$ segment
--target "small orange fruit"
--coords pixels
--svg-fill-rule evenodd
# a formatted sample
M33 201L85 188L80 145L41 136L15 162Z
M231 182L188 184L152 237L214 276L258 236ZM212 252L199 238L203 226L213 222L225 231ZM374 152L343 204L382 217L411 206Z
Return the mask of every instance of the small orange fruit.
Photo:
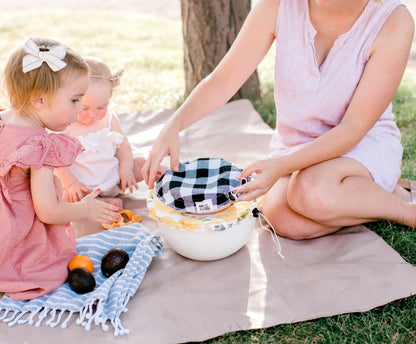
M68 267L69 271L71 271L77 268L82 268L87 270L91 273L93 273L94 267L93 263L92 262L88 256L80 254L78 254L71 258L69 262Z
M138 215L133 215L131 221L132 222L134 223L141 222L142 219L140 215L136 214Z
M136 222L141 222L142 219L140 215L134 215L132 211L127 209L124 209L118 212L121 216L120 220L114 222L108 223L101 223L101 224L104 229L108 229L120 227L127 225L129 225Z
M124 223L126 223L130 221L132 219L133 213L132 211L127 209L124 209L119 212L119 213L122 217Z

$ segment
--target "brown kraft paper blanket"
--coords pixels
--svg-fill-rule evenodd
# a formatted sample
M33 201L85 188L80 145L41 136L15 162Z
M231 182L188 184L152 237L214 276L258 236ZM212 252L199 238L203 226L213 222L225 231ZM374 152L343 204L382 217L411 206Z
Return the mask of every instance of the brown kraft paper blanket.
M153 260L137 292L127 305L128 311L121 315L122 324L130 330L130 334L115 338L112 331L106 332L94 325L90 332L75 324L75 316L66 329L58 327L18 325L12 327L0 322L0 343L40 343L44 344L55 343L176 343L205 340L233 331L262 328L280 324L302 321L344 313L366 311L389 302L416 294L416 268L405 261L377 235L364 226L356 226L343 229L332 235L312 240L296 241L280 238L285 260L279 257L269 233L257 224L248 243L234 255L218 261L206 262L193 261L182 257L171 250L164 241L166 251ZM244 167L252 161L266 157L272 132L246 99L227 104L211 115L184 131L181 137L181 161L202 157L220 157ZM153 142L172 110L156 111L121 115L120 120L136 154L147 156ZM149 218L146 206L147 188L140 182L140 190L124 196L125 207L142 216L144 225L155 233L160 233L156 222ZM75 223L77 235L81 236L102 231L100 225L87 222Z

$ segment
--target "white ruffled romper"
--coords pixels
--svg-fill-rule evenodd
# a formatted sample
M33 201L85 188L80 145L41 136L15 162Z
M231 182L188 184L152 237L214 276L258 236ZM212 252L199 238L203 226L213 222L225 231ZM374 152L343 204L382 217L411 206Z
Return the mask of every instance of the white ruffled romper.
M89 189L93 190L97 188L101 189L100 195L107 197L115 197L120 193L120 189L118 185L120 181L119 174L119 161L116 155L116 151L124 140L124 136L117 132L111 130L111 123L113 114L112 110L108 110L108 126L95 132L91 132L84 136L77 136L85 150L79 154L75 162L70 167L70 171L77 177L79 181L85 184Z

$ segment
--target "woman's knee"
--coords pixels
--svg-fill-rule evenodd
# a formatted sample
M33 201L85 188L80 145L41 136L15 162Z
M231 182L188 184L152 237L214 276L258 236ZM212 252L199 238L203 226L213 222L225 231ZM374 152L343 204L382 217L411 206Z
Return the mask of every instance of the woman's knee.
M308 173L299 172L289 185L287 196L287 201L290 208L295 212L307 218L322 224L328 223L337 216L337 203L334 194L334 186L331 187L330 183L323 179Z

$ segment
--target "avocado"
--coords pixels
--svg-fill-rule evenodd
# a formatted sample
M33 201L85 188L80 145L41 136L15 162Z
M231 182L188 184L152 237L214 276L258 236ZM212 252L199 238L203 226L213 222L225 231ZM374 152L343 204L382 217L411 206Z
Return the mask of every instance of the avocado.
M93 291L96 285L95 277L87 270L83 268L76 268L69 272L67 280L72 290L80 294L84 294Z
M129 260L129 256L125 250L118 248L112 248L105 253L102 258L101 265L101 271L105 277L109 277L119 270L125 268Z

